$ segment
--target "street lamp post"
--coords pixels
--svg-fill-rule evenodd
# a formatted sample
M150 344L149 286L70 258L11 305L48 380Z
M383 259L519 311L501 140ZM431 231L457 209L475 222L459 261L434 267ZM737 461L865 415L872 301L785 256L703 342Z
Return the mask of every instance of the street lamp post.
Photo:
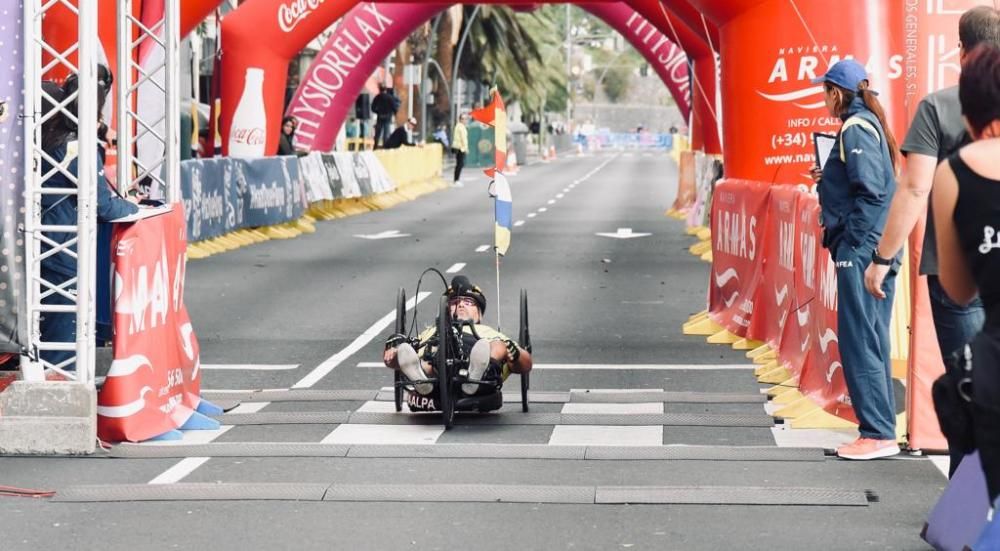
M451 104L451 125L453 128L456 123L458 112L458 103L462 100L458 90L458 78L460 63L464 48L471 29L472 24L480 11L481 5L476 6L466 25L459 43L452 69L452 85L451 89L456 93Z

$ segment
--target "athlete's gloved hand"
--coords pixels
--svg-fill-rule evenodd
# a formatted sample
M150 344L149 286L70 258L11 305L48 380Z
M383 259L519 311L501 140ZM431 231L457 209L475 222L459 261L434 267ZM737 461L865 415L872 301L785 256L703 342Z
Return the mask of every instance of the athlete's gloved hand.
M515 364L518 360L520 355L520 351L516 343L510 339L506 339L505 344L510 362Z

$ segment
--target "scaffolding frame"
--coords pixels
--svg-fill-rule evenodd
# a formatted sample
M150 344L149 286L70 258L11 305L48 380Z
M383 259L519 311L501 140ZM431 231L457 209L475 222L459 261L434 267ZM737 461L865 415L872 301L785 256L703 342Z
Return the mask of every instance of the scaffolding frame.
M98 123L97 70L101 48L98 31L97 0L24 0L25 156L25 293L28 342L21 363L22 380L30 382L46 381L46 371L56 373L64 379L95 386L97 185L103 181L97 174ZM118 189L124 191L145 180L157 182L167 203L180 202L179 69L180 19L179 0L166 0L163 20L149 28L132 15L133 0L119 0L116 34L119 74L115 75L116 131L119 137L117 176ZM42 125L55 116L64 116L77 123L77 174L68 171L69 154L63 163L57 163L42 149ZM77 19L78 42L60 50L46 41L42 31L42 19L55 10L69 10ZM76 338L74 342L43 342L39 323L46 313L66 313L76 315ZM77 225L47 225L42 222L42 196L53 196L77 202ZM47 280L41 269L42 261L59 254L65 254L77 260L77 276L61 284ZM76 92L58 103L42 91L41 82L61 73L76 74L80 84ZM137 111L139 87L148 82L163 95L163 114L151 120ZM162 52L162 62L143 68L138 59L138 47L148 39ZM136 148L143 137L152 137L160 146L157 160L144 162L137 159ZM54 365L41 358L42 351L71 351L75 355ZM59 173L75 185L59 189L46 184ZM44 304L47 298L57 295L66 299L70 305ZM58 243L51 235L57 233L74 234L65 243ZM42 114L43 98L55 107ZM43 173L43 161L53 167ZM52 58L43 65L43 52ZM75 99L77 110L68 107Z

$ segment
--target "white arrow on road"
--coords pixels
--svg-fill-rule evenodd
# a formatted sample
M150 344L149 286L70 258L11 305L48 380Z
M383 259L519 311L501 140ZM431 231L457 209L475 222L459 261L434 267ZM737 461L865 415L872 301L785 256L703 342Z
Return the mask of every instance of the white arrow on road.
M632 228L618 228L617 233L596 233L596 235L601 236L619 239L627 239L650 236L652 233L633 233Z
M375 234L364 235L360 234L356 234L353 236L364 239L375 240L388 239L397 238L408 237L412 234L401 233L397 230L388 230Z

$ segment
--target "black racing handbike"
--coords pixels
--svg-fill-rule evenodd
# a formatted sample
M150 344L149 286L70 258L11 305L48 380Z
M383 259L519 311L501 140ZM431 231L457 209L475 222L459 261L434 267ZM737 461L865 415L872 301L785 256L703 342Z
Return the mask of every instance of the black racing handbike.
M430 410L439 410L442 414L444 426L448 430L454 425L455 411L486 412L496 410L502 405L501 387L504 381L499 378L488 380L473 380L468 377L469 358L462 345L462 332L475 330L471 322L452 319L447 297L442 296L439 303L435 334L421 343L413 334L413 324L407 330L406 289L400 288L397 295L396 304L395 337L401 342L408 342L416 349L423 347L430 352L430 359L436 376L417 381L409 380L396 369L394 376L394 395L396 412L402 411L405 391L413 397L419 396L412 385L428 383L435 385L435 393ZM520 323L517 343L530 353L532 348L528 320L528 298L526 290L522 289L520 293ZM520 374L522 411L526 413L529 409L528 395L530 380L529 373ZM461 384L475 383L480 385L480 391L473 396L464 395L461 390Z

